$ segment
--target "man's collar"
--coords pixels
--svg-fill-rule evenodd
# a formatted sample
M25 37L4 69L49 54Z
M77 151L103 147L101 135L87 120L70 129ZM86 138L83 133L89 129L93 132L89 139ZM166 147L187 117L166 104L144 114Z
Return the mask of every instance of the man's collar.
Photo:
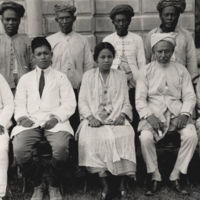
M51 66L47 67L49 68L44 69L39 68L37 65L36 70L38 73L41 73L42 70L44 71L44 75L45 74L49 73Z
M129 30L125 36L119 36L116 31L116 35L117 35L119 39L122 39L128 36L129 34Z
M73 33L73 31L69 32L71 33L65 34L60 31L61 36L65 37L65 39L69 40L71 36Z
M13 39L17 37L18 35L18 33L12 36L12 37L8 35L5 33L5 36L10 39Z
M156 60L157 65L162 68L166 68L171 64L171 60L167 63L160 63Z
M164 33L162 30L161 25L162 27L162 23L158 28L160 33ZM179 29L178 25L176 25L175 30L172 32L177 32L178 34L178 29Z

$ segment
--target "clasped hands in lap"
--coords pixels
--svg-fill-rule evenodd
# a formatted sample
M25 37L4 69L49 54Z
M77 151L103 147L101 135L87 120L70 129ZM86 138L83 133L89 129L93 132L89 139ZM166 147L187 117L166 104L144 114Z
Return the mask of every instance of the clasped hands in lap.
M3 126L1 124L0 127L0 135L6 134L5 133L5 131Z
M154 114L151 115L146 118L146 119L148 122L152 127L155 131L162 130L164 125ZM186 115L179 115L176 120L174 125L177 131L177 129L180 129L185 128L187 124L188 120L188 116Z
M113 126L124 125L125 123L125 115L121 114L114 120L116 121L112 121L104 122L104 120L101 121L97 119L92 115L88 117L89 123L90 126L93 127L99 127L103 125L115 125Z
M43 129L48 130L54 128L58 122L59 121L55 118L53 118L47 121L45 121L47 122L40 127ZM27 128L32 126L34 123L35 122L31 120L27 117L23 119L19 122L19 126L20 125Z

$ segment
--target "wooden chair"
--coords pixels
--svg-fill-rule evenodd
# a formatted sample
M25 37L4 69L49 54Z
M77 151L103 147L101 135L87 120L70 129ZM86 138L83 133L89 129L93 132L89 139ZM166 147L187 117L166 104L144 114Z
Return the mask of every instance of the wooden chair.
M163 149L161 150L167 152L171 153L172 156L178 154L178 151L180 147L180 134L179 134L176 132L168 132L162 140L157 145L157 151L158 153L159 149ZM200 76L200 75L196 75L192 80L193 85L195 93L196 93L196 88L197 80ZM198 117L197 107L196 106L193 112L192 119L196 120ZM187 176L185 177L187 185L190 185L189 181Z
M8 177L7 186L6 191L6 195L7 199L11 200L13 197L12 193L9 182L9 175Z

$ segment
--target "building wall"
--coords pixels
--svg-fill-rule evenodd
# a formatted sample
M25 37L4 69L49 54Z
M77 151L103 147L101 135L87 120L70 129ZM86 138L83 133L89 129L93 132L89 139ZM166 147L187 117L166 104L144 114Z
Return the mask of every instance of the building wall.
M43 31L44 35L50 35L60 30L55 20L54 5L57 4L68 4L75 5L77 8L76 16L77 14L77 19L74 25L74 30L82 34L86 35L89 41L91 46L91 50L93 50L96 43L100 42L107 35L115 31L111 21L109 17L110 12L113 7L119 4L129 4L133 7L135 12L135 16L132 20L130 27L130 31L137 33L145 39L146 35L150 30L154 28L160 24L158 13L156 9L156 6L159 0L96 0L41 0L43 9ZM195 29L195 0L186 0L187 4L186 11L180 16L179 24L185 27L193 33L194 33ZM20 26L19 32L24 33L22 32L28 33L28 26L31 26L31 24L27 24L27 12L24 17ZM26 1L30 0L16 0L15 2L22 3L26 8ZM0 27L0 33L3 33L2 24ZM4 1L0 0L0 3Z
M196 1L195 8L195 32L196 46L198 48L200 48L200 0L196 0L195 3Z

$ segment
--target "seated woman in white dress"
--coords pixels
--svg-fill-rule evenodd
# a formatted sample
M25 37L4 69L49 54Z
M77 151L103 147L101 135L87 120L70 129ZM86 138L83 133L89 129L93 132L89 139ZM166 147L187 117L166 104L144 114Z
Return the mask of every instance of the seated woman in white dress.
M97 68L89 70L84 74L79 95L79 109L81 120L82 120L78 130L79 140L79 166L85 166L90 173L98 173L103 187L100 199L105 199L108 192L107 176L111 175L120 176L120 188L119 188L123 200L127 193L125 185L125 176L135 178L136 167L135 144L134 142L135 134L133 129L129 122L132 120L132 108L129 101L127 81L124 72L110 68L114 59L115 53L114 47L109 43L105 42L99 44L95 47L94 58L95 62L97 62L98 66Z

